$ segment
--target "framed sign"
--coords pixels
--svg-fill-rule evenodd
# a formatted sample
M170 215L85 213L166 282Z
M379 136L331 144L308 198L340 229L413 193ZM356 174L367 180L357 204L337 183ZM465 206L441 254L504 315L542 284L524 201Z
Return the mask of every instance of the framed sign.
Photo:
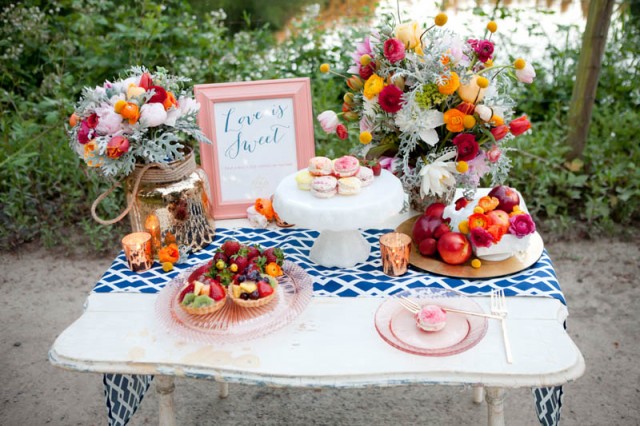
M309 78L290 79L194 85L194 94L200 105L198 124L213 144L200 144L202 167L208 175L212 192L210 201L214 218L219 219L245 217L247 208L258 198L267 198L272 195L280 181L286 176L308 166L308 161L315 154L310 86Z

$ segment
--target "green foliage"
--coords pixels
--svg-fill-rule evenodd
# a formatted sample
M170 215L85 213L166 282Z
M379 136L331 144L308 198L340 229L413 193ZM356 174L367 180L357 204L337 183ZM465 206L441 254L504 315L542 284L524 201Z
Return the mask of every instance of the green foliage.
M346 25L328 29L310 17L291 22L287 39L279 43L269 26L254 27L248 20L247 30L230 31L224 12L196 13L187 0L125 2L93 0L62 0L45 2L32 0L13 6L4 6L0 14L0 159L0 243L7 248L39 237L47 246L71 245L70 230L85 232L80 241L90 242L91 249L101 251L117 248L119 237L126 233L126 220L114 228L99 225L91 219L90 204L109 186L87 171L69 148L64 127L84 86L92 87L119 76L132 65L163 66L172 74L189 76L196 83L299 77L311 77L314 116L325 110L340 107L346 87L343 77L317 72L319 64L327 61L337 73L345 73L354 44L368 28ZM639 151L634 143L640 122L640 90L638 86L638 29L628 18L612 31L605 59L583 167L570 171L564 164L567 107L580 46L557 41L548 43L544 68L537 67L538 79L528 89L521 107L534 120L533 134L518 139L510 183L526 194L528 204L538 218L558 229L571 229L581 222L590 230L611 228L613 224L628 225L638 222L640 209ZM315 121L316 153L333 157L348 153L357 143L358 134L350 134L348 142L326 135ZM122 191L118 191L103 203L97 214L104 218L116 217L124 206Z

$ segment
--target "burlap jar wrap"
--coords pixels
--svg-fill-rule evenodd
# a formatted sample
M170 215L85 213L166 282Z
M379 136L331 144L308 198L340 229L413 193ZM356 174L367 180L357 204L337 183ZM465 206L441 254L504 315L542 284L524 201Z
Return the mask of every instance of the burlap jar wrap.
M157 163L136 166L134 171L125 181L127 208L117 218L110 220L103 220L96 215L95 208L115 187L102 194L93 204L92 213L95 220L103 224L111 224L119 222L128 212L132 231L145 231L145 221L150 214L154 214L159 220L161 233L163 237L170 231L176 238L177 243L188 247L193 251L199 250L213 241L215 234L215 224L209 205L208 195L210 191L206 173L201 169L197 168L194 155L191 151L184 159L165 164Z

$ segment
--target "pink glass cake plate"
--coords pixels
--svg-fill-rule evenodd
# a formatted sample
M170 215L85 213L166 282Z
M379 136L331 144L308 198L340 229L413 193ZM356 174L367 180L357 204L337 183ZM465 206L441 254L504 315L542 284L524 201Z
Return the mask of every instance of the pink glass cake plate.
M416 324L415 315L402 306L398 301L400 297L407 297L422 306L429 304L449 308L474 312L483 313L482 308L472 300L457 292L439 288L420 288L401 292L385 300L376 311L375 318L375 327L382 338L392 346L409 353L426 356L450 356L468 350L477 344L486 334L488 326L487 318L448 312L446 324L442 330L435 332L427 332L418 328Z
M300 267L289 261L285 261L283 268L284 275L278 278L279 284L276 291L276 296L271 302L264 306L253 308L240 307L228 298L221 309L209 315L190 315L182 310L177 301L177 296L191 272L203 265L194 266L185 271L169 283L160 292L155 305L156 314L161 324L174 334L192 341L208 343L228 343L258 338L279 329L292 321L306 308L313 294L313 282L310 276Z

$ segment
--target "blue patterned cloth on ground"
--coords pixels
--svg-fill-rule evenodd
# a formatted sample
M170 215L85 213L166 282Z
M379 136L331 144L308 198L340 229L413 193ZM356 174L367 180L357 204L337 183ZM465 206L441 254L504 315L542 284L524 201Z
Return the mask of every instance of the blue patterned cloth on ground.
M503 288L507 296L542 296L555 298L566 303L549 257L545 249L539 260L530 268L508 276L484 279L464 279L442 276L411 269L402 277L389 277L382 272L378 239L389 230L366 230L361 232L372 248L368 261L350 268L332 268L320 266L309 260L309 252L319 233L315 231L291 228L282 229L218 228L216 232L216 242L189 256L187 262L175 266L174 270L168 273L163 271L157 263L148 271L136 274L130 271L122 251L92 290L99 293L116 292L157 293L183 270L210 260L222 241L231 238L244 243L259 244L264 247L278 246L284 250L286 258L301 267L314 279L314 296L341 297L376 296L386 296L408 289L423 287L438 287L457 291L472 295L487 295L494 289ZM144 376L109 374L104 379L105 393L110 425L125 425L135 412L153 376ZM533 389L538 419L542 425L556 425L559 421L563 395L562 387Z

